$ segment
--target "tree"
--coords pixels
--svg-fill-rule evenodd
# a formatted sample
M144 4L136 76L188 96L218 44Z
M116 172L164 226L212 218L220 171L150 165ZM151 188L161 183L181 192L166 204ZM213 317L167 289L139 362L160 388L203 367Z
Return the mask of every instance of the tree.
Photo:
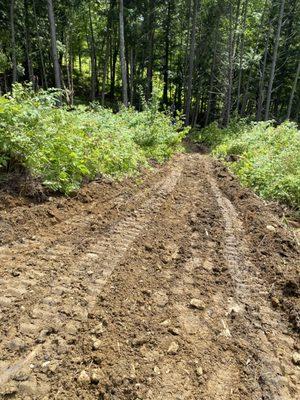
M296 72L295 77L292 88L289 101L287 114L286 119L290 119L293 103L296 91L299 78L300 72L300 58L299 58Z
M17 80L17 68L16 49L15 30L15 20L14 22L15 16L15 0L10 0L10 21L11 41L11 53L13 70L12 73L12 83L15 83Z
M269 118L270 107L272 94L276 65L277 61L277 57L281 32L282 24L284 13L285 0L281 0L278 22L277 30L274 43L274 47L272 59L272 63L270 73L269 83L268 87L266 104L265 115L265 120L268 120Z
M124 7L123 0L119 0L119 13L120 35L120 59L121 65L122 81L122 85L123 103L125 107L128 107L129 103L128 102L128 91L127 72L127 68L125 54L125 46L124 13Z
M50 27L51 45L52 57L54 70L55 86L56 88L60 89L61 87L61 82L60 67L59 63L57 47L56 28L53 4L52 0L47 0L48 11L48 15Z
M190 122L190 114L192 91L193 78L194 68L195 50L196 30L196 24L198 12L199 0L193 0L192 24L191 33L190 45L189 66L188 78L187 91L186 99L185 114L186 118L185 122L188 126Z

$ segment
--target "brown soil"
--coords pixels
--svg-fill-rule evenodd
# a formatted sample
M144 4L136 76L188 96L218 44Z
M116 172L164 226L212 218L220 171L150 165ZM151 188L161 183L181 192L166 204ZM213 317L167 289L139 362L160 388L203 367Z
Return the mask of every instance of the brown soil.
M129 180L122 183L95 182L86 186L76 198L51 198L40 205L2 192L0 212L0 339L0 399L193 400L300 400L300 317L299 250L294 236L270 209L250 191L242 188L224 167L206 155L190 154L176 157L172 162L134 181Z

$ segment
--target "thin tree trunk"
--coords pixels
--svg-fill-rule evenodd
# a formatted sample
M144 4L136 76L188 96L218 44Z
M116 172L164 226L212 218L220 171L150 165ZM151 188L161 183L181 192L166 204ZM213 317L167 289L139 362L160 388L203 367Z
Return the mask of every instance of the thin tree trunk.
M12 64L13 68L12 73L12 83L14 84L17 80L17 67L16 50L15 31L15 23L14 19L15 5L15 0L10 0L10 18L11 48Z
M79 70L80 75L82 75L82 55L81 44L79 45L78 54Z
M154 52L154 40L155 34L154 23L155 1L157 0L149 0L148 19L148 40L147 71L147 78L146 95L146 99L149 100L152 94L153 88L153 74Z
M242 68L244 52L245 36L246 24L248 8L248 0L246 0L244 6L244 10L243 15L241 44L240 51L239 67L238 82L237 97L237 101L236 110L238 114L239 112L240 106L241 88L243 71Z
M164 78L163 99L163 104L168 105L169 80L169 59L170 43L170 39L171 17L171 1L173 0L168 0L167 7L167 14L165 24L166 22L165 37L165 43L164 72L163 74Z
M188 78L187 91L185 111L185 124L189 126L190 120L190 116L192 96L192 89L194 69L195 55L196 28L196 24L198 12L199 0L194 0L193 9L192 29L191 34L190 50L189 61L189 67Z
M125 42L124 21L124 7L123 0L119 0L119 12L120 44L120 60L121 64L122 82L122 89L123 103L125 107L128 107L129 103L128 102L128 90L127 73L127 69L125 53Z
M54 12L52 0L47 0L48 11L48 15L50 27L51 43L52 56L54 69L55 87L60 89L61 87L61 79L60 68L57 49L56 38L56 29Z
M115 88L116 68L118 52L118 47L117 43L114 43L114 48L112 53L111 66L111 73L110 92L110 98L113 100L115 96Z
M265 120L266 122L269 118L270 107L272 95L273 86L275 75L276 65L277 61L277 57L279 45L280 38L285 4L285 0L281 0L280 12L279 15L277 31L274 44L274 48L271 67L269 83L268 88L266 105L265 116Z
M30 38L29 21L28 2L28 0L24 0L25 20L25 37L26 53L27 63L28 73L28 77L31 82L33 82L34 78L33 77L33 71L31 57L31 45Z
M223 113L223 126L227 126L230 120L231 115L232 101L232 88L233 80L234 50L234 39L232 11L232 5L230 2L229 6L230 20L229 30L228 45L228 83L225 98Z
M131 48L130 51L130 103L133 104L134 96L134 90L135 72L135 53L133 48Z
M211 107L213 90L215 79L215 73L217 54L217 45L215 40L215 45L214 49L212 65L211 70L210 79L209 90L209 94L207 108L205 119L205 126L207 126L208 125L210 121Z
M95 44L94 31L92 18L91 9L91 4L89 0L88 10L89 14L90 33L89 37L90 47L91 69L91 100L94 101L96 97L96 95L98 88L98 83L97 62L96 48Z
M33 8L35 23L35 28L37 33L38 39L38 49L40 61L40 65L42 74L41 73L42 79L42 86L46 89L48 89L48 84L46 72L45 68L45 64L43 55L41 39L40 38L39 25L37 21L36 5L35 0L33 0ZM38 81L37 83L38 77L34 77L34 82L35 86L38 86Z
M300 60L299 58L298 65L294 81L290 97L287 113L286 119L290 119L292 109L294 98L296 91L299 77L300 73Z
M266 71L267 61L268 55L269 43L271 31L271 23L270 25L267 34L266 38L262 68L259 81L259 94L257 107L256 120L260 121L262 117L262 112L265 95L264 90L265 75Z

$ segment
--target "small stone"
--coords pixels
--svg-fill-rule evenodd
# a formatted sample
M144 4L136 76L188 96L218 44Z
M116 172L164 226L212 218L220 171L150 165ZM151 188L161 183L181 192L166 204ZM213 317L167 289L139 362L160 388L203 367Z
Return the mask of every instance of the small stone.
M280 304L280 302L278 298L274 296L271 298L271 302L274 307L278 307Z
M151 252L153 249L153 247L151 243L146 243L145 246L145 250Z
M169 300L169 299L166 293L162 291L154 293L153 298L155 304L160 307L165 307Z
M165 326L169 326L171 324L171 320L169 319L165 320L164 321L160 323L160 325Z
M296 352L294 354L293 352L292 359L293 363L296 365L300 365L300 353Z
M160 375L160 370L156 365L154 368L154 373L158 375Z
M98 384L100 381L100 377L98 373L97 372L93 372L91 376L91 383L96 384Z
M198 376L202 376L203 375L203 371L202 367L199 367L196 369L196 373Z
M271 225L267 225L266 228L268 230L271 232L275 232L274 233L276 232L276 228L275 227Z
M204 310L205 308L205 304L199 299L193 298L190 302L190 306L199 310Z
M78 382L84 384L89 384L91 381L91 379L87 372L84 370L83 370L78 377Z
M99 335L103 333L105 330L104 325L103 327L103 323L99 323L93 330L92 332Z
M132 344L134 347L139 346L141 346L145 344L149 341L149 337L145 336L141 336L139 337L138 337L132 340Z
M179 329L178 329L174 327L170 327L168 330L168 332L172 334L173 335L177 336L181 334L180 333Z
M99 350L101 347L102 342L99 340L95 340L93 343L93 350Z
M177 354L177 353L179 349L179 344L176 342L172 342L169 347L167 351L168 354L173 355Z
M20 382L27 381L29 379L30 371L28 370L22 370L18 372L14 375L13 380Z

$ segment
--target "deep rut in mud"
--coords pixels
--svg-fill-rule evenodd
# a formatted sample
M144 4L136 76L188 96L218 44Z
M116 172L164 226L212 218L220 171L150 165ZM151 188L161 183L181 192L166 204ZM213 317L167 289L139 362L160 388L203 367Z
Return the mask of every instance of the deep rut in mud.
M291 400L300 398L300 348L297 322L299 317L299 253L292 235L256 196L241 188L225 169L207 156L192 154L176 157L172 162L145 177L143 185L96 184L79 199L52 199L51 205L14 205L11 214L11 227L7 208L1 211L0 218L9 233L1 238L0 301L0 398L28 399L183 400L187 399L224 400ZM43 217L41 222L35 220L39 216ZM17 239L16 231L23 236Z

